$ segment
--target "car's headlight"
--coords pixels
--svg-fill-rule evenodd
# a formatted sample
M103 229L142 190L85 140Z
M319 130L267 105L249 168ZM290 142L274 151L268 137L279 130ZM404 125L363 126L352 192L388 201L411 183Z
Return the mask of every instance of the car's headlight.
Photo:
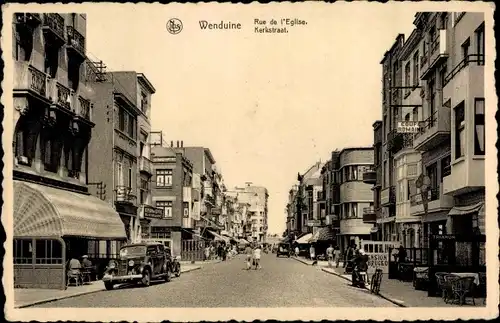
M112 269L116 268L116 264L115 261L110 261L108 265L109 270L110 269Z
M130 267L134 266L134 261L132 260L131 259L128 263L128 264Z

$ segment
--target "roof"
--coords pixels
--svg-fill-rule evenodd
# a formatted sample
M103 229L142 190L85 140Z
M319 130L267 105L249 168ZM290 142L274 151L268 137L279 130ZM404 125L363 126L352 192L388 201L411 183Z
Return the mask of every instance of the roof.
M138 243L128 244L121 247L122 248L126 247L141 246L147 246L158 245L162 245L162 243L161 242L151 241L147 241L149 242L144 242Z
M137 73L137 77L139 82L143 84L150 92L152 94L153 94L157 91L156 90L152 84L146 77L143 73Z

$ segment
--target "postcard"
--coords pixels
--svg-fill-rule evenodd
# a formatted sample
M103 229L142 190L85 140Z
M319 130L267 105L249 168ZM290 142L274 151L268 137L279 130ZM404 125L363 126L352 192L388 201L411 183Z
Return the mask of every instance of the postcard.
M12 320L154 321L299 320L399 320L492 318L498 316L498 250L496 148L494 67L493 4L465 2L329 3L306 1L300 3L236 4L208 3L191 4L103 3L63 4L15 4L3 5L2 58L5 63L2 100L4 111L2 142L4 151L2 224L6 234L3 284L6 297L6 316Z

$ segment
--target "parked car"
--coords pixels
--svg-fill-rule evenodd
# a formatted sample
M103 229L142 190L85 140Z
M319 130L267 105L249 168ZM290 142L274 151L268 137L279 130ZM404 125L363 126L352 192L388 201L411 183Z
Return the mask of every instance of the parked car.
M281 254L282 255L289 257L290 257L291 251L291 247L289 243L280 243L277 248L276 254L278 258Z
M155 242L148 242L144 243L131 244L123 246L120 250L118 260L110 260L102 279L107 290L113 289L114 285L124 283L140 283L144 286L149 286L152 280L164 279L167 282L171 280L173 269L173 264L170 249L165 247L163 244Z

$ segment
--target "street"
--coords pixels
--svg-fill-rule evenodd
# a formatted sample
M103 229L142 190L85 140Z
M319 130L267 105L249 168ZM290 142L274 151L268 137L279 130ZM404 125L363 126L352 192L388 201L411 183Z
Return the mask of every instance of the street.
M216 307L396 307L393 304L364 290L351 287L347 281L322 271L315 267L305 265L291 258L277 258L275 254L263 254L261 270L245 270L244 255L238 255L235 259L225 262L204 265L201 270L186 273L168 283L158 283L146 288L138 286L134 287L117 288L111 291L104 291L35 306L39 308L56 307Z

